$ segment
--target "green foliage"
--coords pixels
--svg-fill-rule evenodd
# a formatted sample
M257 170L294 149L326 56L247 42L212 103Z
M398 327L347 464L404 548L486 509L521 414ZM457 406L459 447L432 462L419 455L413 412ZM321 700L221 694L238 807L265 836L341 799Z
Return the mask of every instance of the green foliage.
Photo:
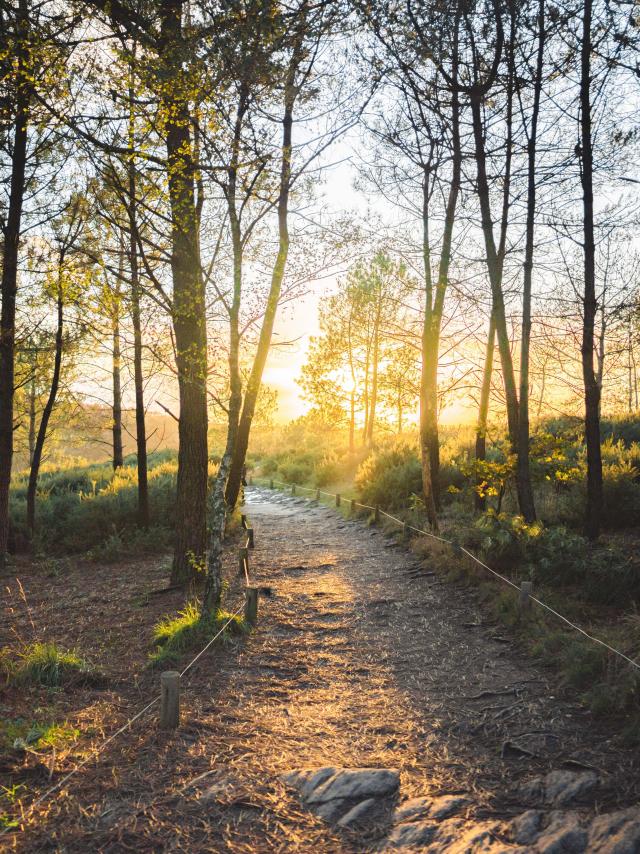
M233 616L228 612L220 610L215 614L202 617L198 603L192 601L176 616L167 616L157 623L153 631L153 638L156 648L149 658L152 666L162 665L178 660L181 654L204 644L216 634L228 620L232 620L221 637L224 641L230 634L241 634L245 629L245 623L240 615Z
M285 482L293 484L303 484L311 479L313 468L312 463L301 460L290 460L279 463L278 470L279 474Z
M170 547L173 535L177 463L173 451L149 455L149 492L151 523L149 531L142 531L136 526L137 506L137 471L134 456L128 456L123 467L115 471L107 464L80 466L54 471L44 471L40 479L36 507L37 528L34 544L34 551L52 556L90 551L93 558L109 560L145 552L153 553ZM26 521L26 489L28 474L24 473L14 479L11 492L11 516L12 528L17 545L27 542Z
M399 441L389 448L372 454L363 461L356 474L355 483L365 503L379 506L386 509L407 508L412 494L420 494L422 490L422 478L421 467L414 448Z
M80 730L66 723L46 722L21 718L0 720L0 749L27 749L32 746L40 750L48 748L57 748L69 743L76 741L80 734Z
M96 670L76 652L62 649L52 642L36 642L22 650L10 670L10 679L17 684L28 684L55 687L69 683L92 683L97 677Z

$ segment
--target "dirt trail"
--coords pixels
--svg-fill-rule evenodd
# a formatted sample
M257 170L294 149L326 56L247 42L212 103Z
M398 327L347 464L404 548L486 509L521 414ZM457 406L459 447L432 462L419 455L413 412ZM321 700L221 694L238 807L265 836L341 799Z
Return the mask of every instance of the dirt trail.
M622 807L639 800L637 764L631 754L613 746L610 733L598 730L584 709L556 696L551 678L519 654L497 626L485 624L473 590L443 582L408 551L361 522L344 520L333 510L256 487L248 491L246 510L255 529L256 547L251 553L251 577L273 592L261 599L258 628L249 638L198 663L184 691L184 725L176 736L162 736L151 722L139 742L122 759L116 750L103 757L94 773L104 780L97 803L85 810L81 782L68 788L73 798L55 808L40 832L22 838L23 850L108 851L363 852L372 841L349 832L338 832L306 810L278 779L285 771L306 766L390 767L401 771L401 799L424 795L465 794L471 802L466 814L469 823L487 818L506 820L531 806L518 792L522 782L561 767L595 767L602 781L584 810Z

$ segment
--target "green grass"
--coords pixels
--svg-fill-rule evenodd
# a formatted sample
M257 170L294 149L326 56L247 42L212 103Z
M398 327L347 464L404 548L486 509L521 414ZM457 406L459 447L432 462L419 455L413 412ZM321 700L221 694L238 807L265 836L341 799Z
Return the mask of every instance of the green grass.
M192 601L176 616L166 616L155 625L153 632L153 641L156 648L150 656L150 665L156 667L177 661L182 654L205 644L218 632L227 621L232 620L221 636L223 641L233 634L240 634L246 630L245 622L240 615L233 615L221 609L214 615L202 617L198 603Z
M55 687L71 682L78 683L89 683L95 681L98 677L96 670L75 651L65 650L59 647L53 642L37 642L24 648L18 655L18 660L13 662L9 671L9 677L12 682L23 685L28 684Z
M80 734L80 730L66 723L45 722L20 718L0 720L0 749L26 749L33 747L39 750L57 748L76 741Z

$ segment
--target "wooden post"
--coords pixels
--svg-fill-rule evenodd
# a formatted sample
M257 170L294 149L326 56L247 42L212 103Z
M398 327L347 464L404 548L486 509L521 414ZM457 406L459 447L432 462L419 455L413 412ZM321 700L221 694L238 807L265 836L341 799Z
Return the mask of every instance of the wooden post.
M291 495L294 496L296 495L296 488L295 484L293 484L291 490Z
M376 505L375 507L374 520L376 524L380 524L380 510L379 505Z
M248 548L253 549L254 547L254 531L253 527L247 527L247 542Z
M273 479L270 479L269 487L272 491L274 488L274 483Z
M336 507L340 507L341 498L340 494L336 494L335 499L335 503Z
M522 581L520 587L519 607L521 611L528 611L531 607L531 601L530 596L533 586L531 581Z
M238 560L238 574L241 575L245 574L245 564L246 566L246 573L248 574L249 565L248 556L248 551L247 547L242 547L239 549Z
M249 479L249 485L252 486L253 484L253 476L250 476Z
M319 487L316 491L316 501L320 502L320 490Z
M351 499L350 506L350 515L353 516L356 514L356 503L355 499Z
M248 625L254 626L257 622L258 604L258 588L252 587L247 587L245 590L245 601L244 618Z
M160 680L161 684L160 725L160 729L176 729L179 724L179 701L180 673L177 671L166 671L161 674Z
M403 522L402 535L403 539L406 540L408 536L408 524L405 520L405 522Z
M247 527L247 523L246 516L245 514L241 514L241 524L242 528L246 529Z

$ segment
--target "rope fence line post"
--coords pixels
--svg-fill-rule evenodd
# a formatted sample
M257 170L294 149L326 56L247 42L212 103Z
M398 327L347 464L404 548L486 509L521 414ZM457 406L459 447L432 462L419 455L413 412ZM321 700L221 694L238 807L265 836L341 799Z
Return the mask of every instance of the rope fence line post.
M520 586L519 605L519 610L522 612L529 612L532 606L531 595L533 586L531 581L523 581Z
M316 489L316 501L319 502L320 500L321 495L320 494L320 488Z
M177 671L165 671L161 674L160 681L161 685L160 704L160 711L159 724L161 729L168 730L175 729L179 726L180 714L180 673Z
M294 496L296 495L296 486L294 483L291 488L291 495Z
M245 590L245 596L244 619L248 625L253 626L257 623L258 605L258 597L259 593L258 588L247 586Z
M270 479L269 486L269 487L272 491L274 488L274 480L272 479Z
M336 507L340 507L341 502L341 498L340 494L336 494L335 499L335 505Z
M243 574L248 575L249 566L248 549L246 546L239 549L238 558L238 574L241 575Z
M350 504L350 516L354 517L356 514L356 503L355 499L352 498Z
M374 518L375 523L377 526L380 522L380 508L378 504L375 505Z
M247 527L247 546L250 550L255 548L254 539L254 531L253 527Z
M405 520L403 523L402 532L402 536L403 540L407 540L408 538L408 524Z

